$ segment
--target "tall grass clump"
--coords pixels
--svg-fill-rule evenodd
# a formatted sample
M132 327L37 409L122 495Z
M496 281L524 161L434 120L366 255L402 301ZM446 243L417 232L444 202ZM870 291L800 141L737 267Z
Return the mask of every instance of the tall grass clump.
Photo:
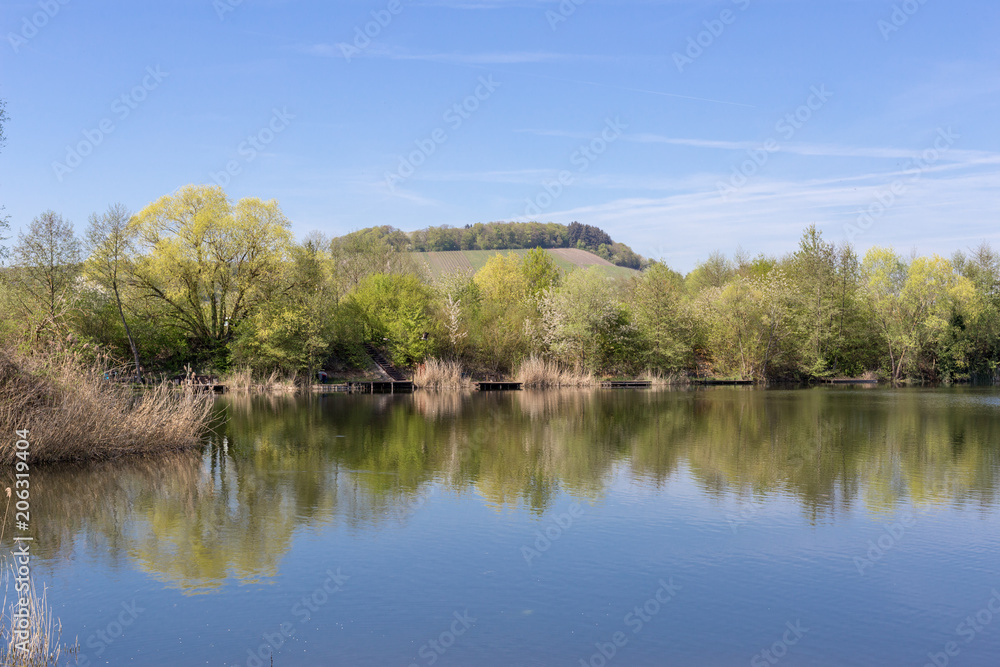
M458 361L448 361L431 358L418 366L414 375L414 384L419 387L427 389L465 388L471 387L471 382L467 377L463 377L463 367Z
M64 650L61 641L62 630L61 623L54 618L44 588L39 594L31 577L28 581L28 590L17 594L13 602L9 602L7 591L12 589L12 582L17 578L17 564L11 559L0 576L0 583L5 591L0 617L0 667L54 667L58 665ZM27 618L21 621L16 617L18 597L27 601ZM79 647L67 647L67 654L73 654Z
M669 373L665 374L656 370L649 369L639 377L640 380L650 382L652 387L661 387L687 385L690 384L690 378L684 375L675 373Z
M13 434L18 430L29 430L30 460L37 462L104 460L153 454L196 446L212 415L212 395L177 389L166 383L137 390L128 384L114 381L118 374L108 358L85 359L80 353L58 348L26 354L9 349L0 350L0 433ZM15 458L15 437L0 438L0 464L9 465Z
M258 393L269 394L280 394L295 393L301 389L299 377L295 374L283 374L276 370L265 376L258 376L250 368L244 367L232 371L220 378L219 383L225 386L227 393L242 394Z
M524 387L541 388L572 387L587 387L596 385L596 381L592 373L575 371L562 366L555 362L533 355L521 362L515 373L515 381L522 383Z

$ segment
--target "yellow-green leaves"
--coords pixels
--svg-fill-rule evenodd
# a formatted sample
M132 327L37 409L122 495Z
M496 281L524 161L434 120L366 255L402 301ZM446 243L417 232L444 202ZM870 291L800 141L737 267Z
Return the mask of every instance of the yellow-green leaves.
M174 194L163 197L142 210L133 220L140 247L140 255L134 266L134 279L146 297L164 302L177 325L202 344L210 347L231 338L234 330L247 316L254 302L264 297L278 275L291 243L290 224L274 200L266 202L256 198L242 199L234 205L218 186L186 186Z
M529 286L523 270L522 260L515 254L502 255L498 253L487 261L484 267L477 272L474 278L483 299L506 305L514 305L519 303L527 296Z
M867 253L862 264L862 274L875 319L887 343L893 379L899 380L922 349L943 334L956 312L974 316L981 307L974 287L970 281L956 272L950 261L936 255L915 258L908 265L891 249L875 247Z

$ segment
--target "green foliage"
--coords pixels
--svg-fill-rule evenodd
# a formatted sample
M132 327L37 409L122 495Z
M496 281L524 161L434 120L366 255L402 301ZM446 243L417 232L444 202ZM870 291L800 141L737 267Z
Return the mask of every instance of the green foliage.
M29 225L27 232L19 234L18 242L13 251L13 269L8 275L12 281L13 291L20 316L29 324L33 338L37 338L44 332L50 335L61 332L71 304L73 286L80 273L81 245L74 233L72 224L50 209L36 218Z
M871 304L873 319L882 336L889 361L888 370L893 380L900 381L909 370L919 369L922 357L926 356L928 350L951 342L952 355L958 348L954 347L954 324L965 320L965 316L977 318L982 310L981 300L970 280L956 272L950 261L935 255L928 258L918 257L907 264L891 249L874 247L866 254L862 266L865 288ZM960 321L955 315L963 315Z
M226 346L239 328L271 294L287 256L290 241L289 224L275 201L265 202L255 198L242 199L234 205L220 188L215 186L186 186L171 196L164 197L143 209L132 222L137 240L137 255L132 265L131 279L143 299L159 302L168 314L168 321L187 335L195 350L203 351L212 362L224 367L228 356Z
M691 368L694 360L695 324L690 305L684 299L684 278L662 263L654 262L632 283L632 309L640 337L645 341L645 366L652 370L672 372Z
M527 253L522 261L522 271L526 281L529 294L535 296L548 289L558 286L561 276L559 269L550 255L544 251L540 246Z
M491 258L482 269L475 274L474 281L478 287L483 300L495 302L504 306L513 306L524 300L529 293L530 287L521 258L513 253L502 255L498 253Z
M348 297L362 323L364 340L388 349L393 363L400 365L411 365L423 361L432 350L436 339L432 317L432 291L413 275L374 274L364 279Z
M789 317L793 291L790 284L781 271L775 271L762 278L738 277L721 287L709 288L703 292L697 305L703 322L708 346L712 353L715 372L722 376L737 376L744 379L764 381L775 371L779 373L788 369L787 343L790 336Z
M233 346L233 363L239 367L245 367L262 374L272 371L303 372L312 377L328 355L335 335L333 311L336 307L329 255L324 248L326 244L322 238L313 237L290 249L291 260L283 265L283 271L278 283L283 287L261 304L239 331Z
M497 253L473 277L476 299L470 311L469 347L475 350L470 366L484 368L493 374L511 371L518 360L528 352L529 342L526 326L534 316L534 307L530 304L531 285L527 277L524 262L515 252L504 255Z
M698 265L685 279L687 291L690 296L696 296L705 289L714 288L720 288L735 276L736 270L732 262L719 252L713 252L706 261Z
M71 226L53 211L41 215L20 238L13 265L0 271L0 336L28 347L67 333L73 345L104 349L154 370L175 370L192 363L199 371L223 370L234 363L262 374L278 371L313 376L320 368L345 369L365 365L362 342L382 347L397 365L411 366L433 355L445 356L481 376L506 375L531 356L597 375L633 374L645 371L743 377L759 381L854 376L873 371L894 380L996 379L1000 370L1000 254L985 245L947 260L934 256L905 260L890 249L872 248L861 262L850 247L829 244L815 227L805 229L795 252L782 257L712 254L685 277L656 261L622 278L606 274L607 266L565 272L546 246L594 245L602 255L628 264L627 252L595 227L530 223L475 225L464 229L434 228L409 235L391 227L373 227L330 240L316 233L295 244L277 203L246 199L233 203L219 187L189 186L148 206L134 217L120 205L90 219L84 263ZM503 254L481 250L431 285L418 275L409 256L415 247L507 247L531 241L533 247Z
M594 269L570 273L561 289L548 291L542 300L542 343L555 358L580 370L624 372L635 368L640 346L639 333L619 295L619 285Z

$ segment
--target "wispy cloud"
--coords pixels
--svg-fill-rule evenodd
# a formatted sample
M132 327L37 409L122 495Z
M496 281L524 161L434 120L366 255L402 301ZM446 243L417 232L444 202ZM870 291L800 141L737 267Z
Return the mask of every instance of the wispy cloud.
M595 55L530 51L491 52L483 53L445 53L441 52L417 53L396 47L389 47L385 45L373 44L362 53L352 57L359 57L404 61L417 61L467 65L480 65L562 63L604 59L605 57ZM317 43L299 47L300 51L316 57L344 57L340 43Z
M819 179L803 181L765 180L741 190L725 203L713 189L678 193L660 197L629 197L547 213L547 219L558 221L580 219L619 230L618 235L651 256L662 257L686 270L716 249L731 250L737 245L777 254L789 251L799 233L807 224L816 223L834 242L849 241L845 226L856 222L860 211L870 206L885 189L885 174L870 174L853 179ZM904 249L918 245L926 252L946 253L968 245L969 240L1000 239L995 223L995 194L1000 184L1000 169L993 168L957 171L932 178L926 176L918 182L909 184L906 193L861 237L855 241L861 251L874 244L894 245Z

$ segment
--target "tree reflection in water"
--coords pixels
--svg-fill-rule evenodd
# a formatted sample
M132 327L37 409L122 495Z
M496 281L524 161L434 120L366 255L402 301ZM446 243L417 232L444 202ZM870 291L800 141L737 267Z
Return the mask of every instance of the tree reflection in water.
M1000 436L1000 411L995 392L983 390L810 390L768 391L723 388L710 390L627 392L581 390L492 394L418 392L411 396L361 396L228 398L219 402L223 418L202 451L156 459L82 467L38 468L31 473L33 525L41 569L56 559L96 554L118 567L132 562L161 580L191 593L211 592L230 578L245 583L273 578L297 531L341 525L353 530L391 529L419 512L424 498L434 492L473 492L495 508L524 508L541 516L565 493L580 501L598 501L617 472L648 486L669 484L672 475L688 475L709 498L793 496L811 521L833 522L854 504L891 515L900 503L995 506Z

